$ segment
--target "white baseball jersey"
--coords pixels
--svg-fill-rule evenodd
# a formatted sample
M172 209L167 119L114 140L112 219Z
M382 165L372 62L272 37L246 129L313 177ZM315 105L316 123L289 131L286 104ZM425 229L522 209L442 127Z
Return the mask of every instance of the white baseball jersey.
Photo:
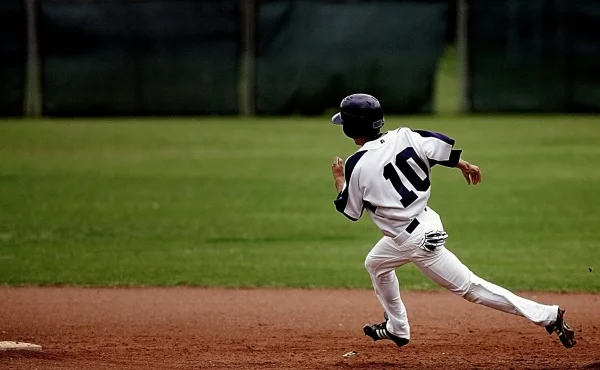
M456 167L462 151L453 149L454 140L440 133L404 128L398 128L368 142L345 161L345 184L334 203L337 210L353 221L357 221L366 209L374 222L386 236L395 237L419 214L426 208L431 192L430 173L433 166L437 164L449 167Z

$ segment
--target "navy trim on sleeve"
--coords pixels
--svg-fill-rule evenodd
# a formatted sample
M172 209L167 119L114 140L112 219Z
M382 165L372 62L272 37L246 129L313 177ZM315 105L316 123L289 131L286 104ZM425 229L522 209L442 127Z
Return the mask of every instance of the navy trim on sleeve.
M433 137L443 141L447 143L452 146L454 146L455 142L455 140L441 133L424 130L412 130L412 131L417 133L423 137Z
M338 196L334 201L335 206L338 212L342 213L348 218L354 221L358 220L348 215L344 212L348 202L350 178L355 167L358 162L367 151L365 150L357 152L348 158L345 164L344 175L345 175L346 187Z
M338 196L334 201L335 207L336 205L336 210L341 213L345 216L352 221L357 221L359 220L349 215L344 212L347 202L347 198L348 194L347 193L345 194L346 198L343 198L344 195L343 192L339 192Z
M432 167L438 164L442 166L448 167L452 167L452 168L457 166L461 156L462 150L458 149L453 149L451 151L449 159L446 161L438 161L430 159L429 160L430 167Z
M338 197L334 202L336 205L336 209L345 216L345 217L354 222L358 221L359 220L351 216L344 212L345 207L340 209L339 207L338 209L338 203L335 202L339 200L340 200L342 195L341 195L342 193L341 192L338 196ZM361 215L362 217L362 213L361 211Z

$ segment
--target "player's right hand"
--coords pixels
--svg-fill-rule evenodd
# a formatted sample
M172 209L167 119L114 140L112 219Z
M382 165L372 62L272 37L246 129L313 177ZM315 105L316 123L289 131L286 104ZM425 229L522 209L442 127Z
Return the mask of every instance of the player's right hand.
M341 175L343 176L344 167L344 163L342 159L341 158L336 156L332 164L332 172L334 175Z
M344 162L341 158L336 156L331 166L331 168L334 180L334 183L337 191L340 192L344 184Z

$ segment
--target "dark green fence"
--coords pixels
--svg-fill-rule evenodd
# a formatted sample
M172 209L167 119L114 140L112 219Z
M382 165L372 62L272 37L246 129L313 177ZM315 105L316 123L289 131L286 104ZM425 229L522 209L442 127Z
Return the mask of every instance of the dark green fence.
M258 42L256 62L256 109L258 113L273 114L301 113L306 114L317 114L338 103L344 96L354 92L366 92L376 96L385 103L386 113L428 113L432 111L432 100L435 71L443 50L449 1L355 1L351 2L274 0L276 1L261 1L258 10Z
M586 0L568 1L564 0L567 10L567 23L569 27L569 40L567 53L568 54L566 75L567 74L569 98L566 107L566 111L600 112L600 2L596 0Z
M469 30L469 56L471 87L471 104L474 112L573 112L600 111L600 22L600 2L593 0L489 0L470 2Z
M116 115L175 114L232 114L237 112L237 69L238 17L236 0L188 1L132 1L112 0L90 1L63 1L41 0L39 35L43 58L44 113L48 115Z
M433 109L433 90L435 75L449 30L454 26L448 19L456 8L454 0L234 0L36 0L37 19L31 11L26 14L25 0L2 0L0 8L0 115L22 115L27 86L28 108L42 106L44 115L189 115L255 113L262 114L319 114L336 106L345 95L356 92L366 92L380 97L387 113L430 113ZM456 0L470 5L467 20L468 66L465 100L474 112L600 112L600 0ZM36 24L41 68L27 68L27 18ZM38 82L37 69L41 74L42 103L36 105L36 88L26 84L26 71L31 71L30 82Z
M20 0L2 0L0 3L0 116L15 116L22 115L23 111L26 69L26 21L24 3Z

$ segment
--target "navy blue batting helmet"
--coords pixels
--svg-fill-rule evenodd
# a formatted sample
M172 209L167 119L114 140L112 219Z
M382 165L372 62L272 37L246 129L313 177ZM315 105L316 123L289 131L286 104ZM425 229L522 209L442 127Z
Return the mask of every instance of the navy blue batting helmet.
M359 93L347 96L341 101L340 108L340 112L336 114L332 117L332 123L342 125L344 133L351 138L365 137L371 139L378 135L382 126L384 125L384 116L382 108L378 100L373 96L366 94Z

